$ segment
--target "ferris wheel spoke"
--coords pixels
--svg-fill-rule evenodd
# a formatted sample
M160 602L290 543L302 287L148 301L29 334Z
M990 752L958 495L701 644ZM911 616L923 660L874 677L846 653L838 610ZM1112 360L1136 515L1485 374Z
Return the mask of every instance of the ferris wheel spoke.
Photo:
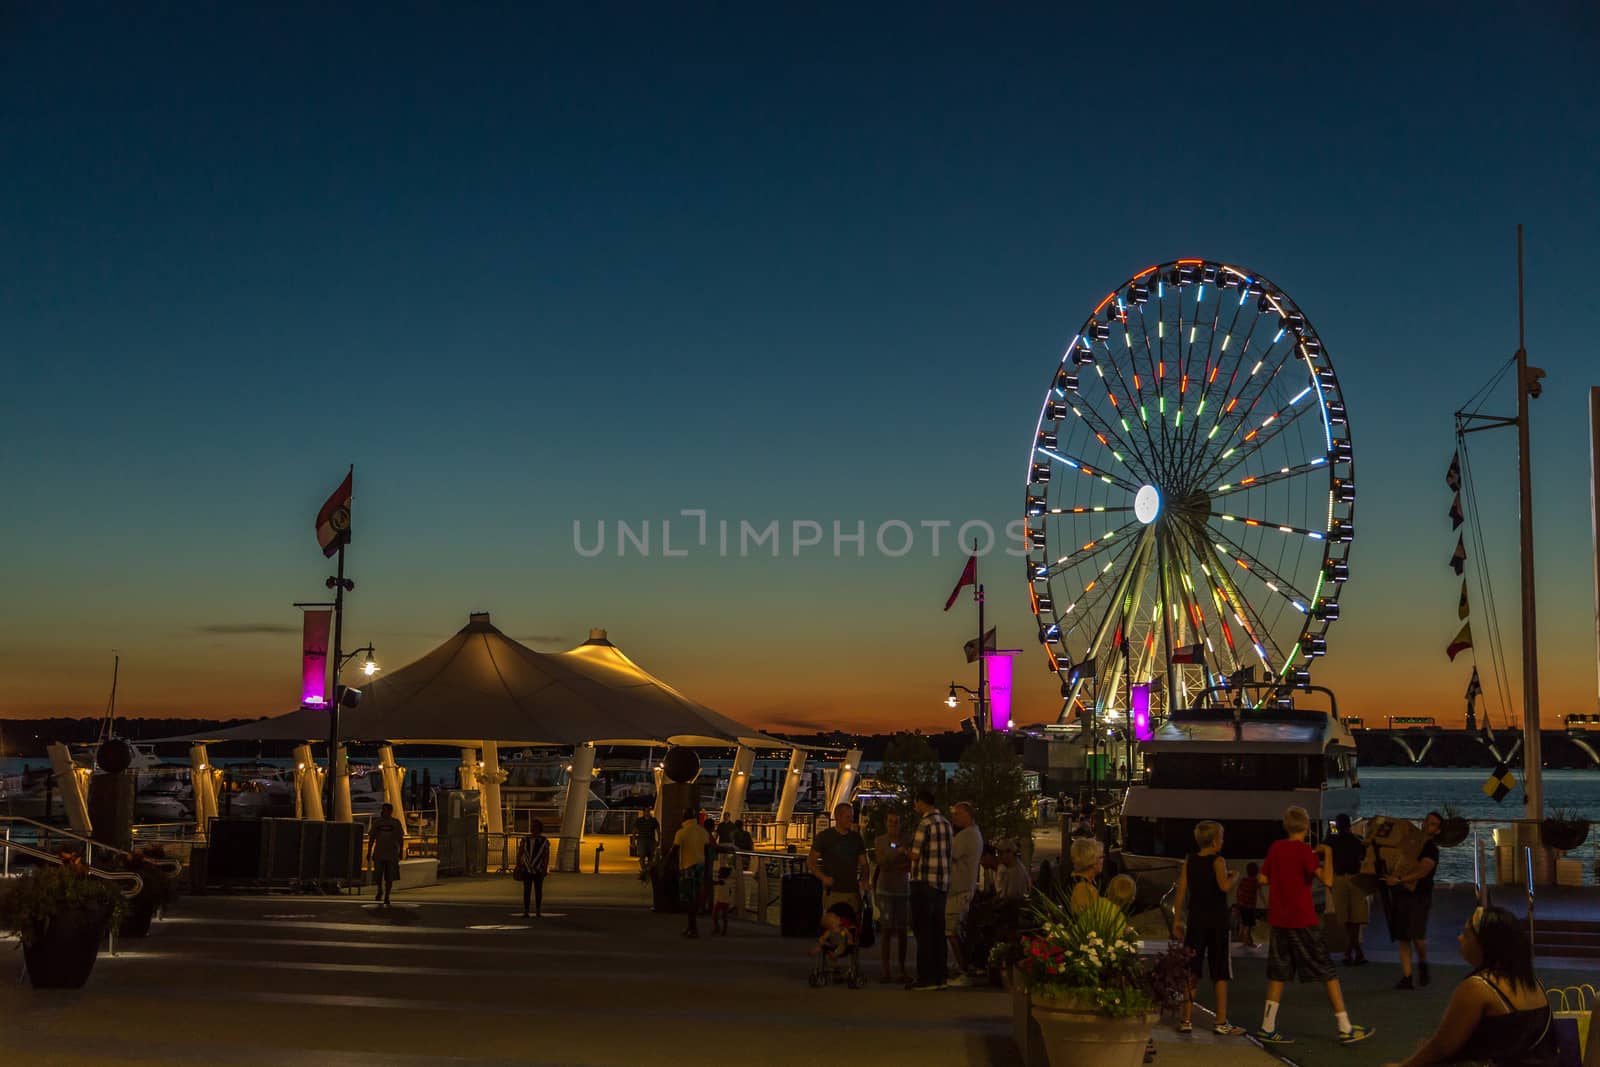
M1230 435L1247 423L1256 406L1265 396L1295 350L1292 344L1284 350L1271 370L1252 394L1250 384L1273 356L1273 350L1285 331L1280 328L1279 333L1257 357L1246 380L1240 384L1239 391L1230 398L1226 397L1206 438L1208 442L1225 430ZM1211 469L1207 468L1195 481L1202 482L1209 479ZM1248 395L1249 401L1242 409L1239 405ZM1248 360L1248 353L1241 353L1242 360Z
M1130 506L1078 506L1076 507L1059 507L1046 509L1042 514L1053 515L1082 514L1123 513L1135 510Z
M1097 378L1105 390L1119 421L1127 435L1126 441L1109 426L1103 428L1114 436L1148 468L1151 464L1151 458L1135 443L1139 438L1129 422L1130 412L1125 409L1106 378L1102 361L1098 357L1094 364ZM1104 350L1104 363L1109 363L1117 379L1116 386L1122 390L1122 395L1127 404L1138 412L1142 423L1144 419L1143 405L1136 396L1139 390L1130 386L1107 340L1101 340L1100 344ZM1089 350L1093 353L1093 342Z
M1085 587L1079 597L1073 600L1062 614L1063 619L1070 614L1076 616L1061 632L1063 648L1071 652L1066 639L1077 632L1095 618L1101 606L1107 604L1114 608L1124 598L1130 578L1138 572L1145 553L1142 540L1127 542L1130 547L1125 555L1120 555ZM1101 615L1092 632L1094 636L1086 643L1084 660L1095 658L1099 653L1105 616ZM1119 561L1127 565L1112 578L1108 576Z
M1203 416L1211 389L1221 369L1237 325L1244 298L1235 304L1230 322L1224 335L1220 351L1216 350L1216 321L1214 324L1200 381L1200 390L1193 417L1180 447L1183 454L1188 457L1181 480L1192 485L1193 470L1204 460L1204 452L1198 439ZM1241 352L1247 351L1256 324L1260 316L1252 315ZM1233 374L1224 389L1232 384ZM1183 410L1180 404L1179 420L1182 416ZM1235 364L1234 376L1238 368Z
M1270 521L1213 511L1209 516L1227 522L1234 522L1268 531L1275 531L1286 534L1301 535L1317 541L1325 541L1327 536L1326 532Z
M1202 480L1225 477L1237 470L1248 460L1309 411L1321 412L1321 404L1305 402L1308 395L1317 388L1314 384L1299 393L1254 430L1243 436L1239 443L1224 450L1203 473ZM1241 446L1246 446L1243 452L1239 451Z
M1319 456L1300 464L1282 468L1278 471L1259 476L1249 476L1236 483L1222 483L1209 490L1208 494L1213 501L1223 497L1263 487L1276 482L1297 477L1326 468L1328 461L1325 456Z
M1215 607L1217 624L1223 634L1230 674L1240 667L1238 650L1227 617L1232 609L1228 594L1208 563L1206 556L1195 555L1194 560L1205 581ZM1197 547L1190 538L1184 537L1193 552ZM1248 628L1241 619L1241 626L1248 633Z
M1268 675L1273 675L1271 659L1267 651L1267 645L1282 664L1287 663L1288 659L1276 642L1272 632L1242 593L1237 584L1225 568L1219 567L1213 573L1225 590L1225 597L1235 612L1235 617L1252 641L1252 646Z
M1060 463L1082 475L1115 485L1129 492L1137 492L1138 487L1124 478L1107 473L1103 468L1097 468L1065 454L1057 449L1046 448L1042 445L1036 445L1036 453L1045 457L1053 462Z
M1111 631L1111 625L1130 591L1142 587L1149 568L1152 537L1147 530L1146 535L1131 543L1135 546L1128 560L1130 564L1115 583L1107 583L1106 588L1111 594L1108 600L1097 598L1094 607L1105 604L1105 611L1099 615L1092 637L1086 646L1084 660L1097 660ZM1094 611L1086 607L1082 618L1074 628L1094 617Z
M1111 442L1119 444L1143 464L1145 460L1137 449L1115 432L1114 428L1100 419L1093 407L1086 402L1081 407L1060 388L1055 390L1075 416L1085 422L1096 439L1131 474L1138 478L1144 478L1143 473L1120 452Z
M1269 589L1287 601L1303 615L1309 612L1312 599L1295 587L1291 580L1285 578L1214 526L1207 526L1207 532L1218 539L1218 548L1227 547L1223 554L1237 566L1253 574Z
M1136 519L1103 534L1061 557L1049 566L1045 577L1052 578L1091 559L1110 548L1118 548L1123 542L1115 539L1140 524Z

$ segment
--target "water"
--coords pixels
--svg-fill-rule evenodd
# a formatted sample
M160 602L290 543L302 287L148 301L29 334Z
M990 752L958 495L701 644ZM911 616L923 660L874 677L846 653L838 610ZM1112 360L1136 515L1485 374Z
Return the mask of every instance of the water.
M1451 804L1462 817L1474 820L1513 820L1523 816L1523 793L1519 787L1498 804L1480 789L1490 773L1485 769L1438 769L1364 768L1360 771L1363 816L1387 815L1419 822L1428 812ZM1547 810L1569 810L1600 823L1600 772L1547 770L1543 776ZM1471 882L1473 873L1473 856L1470 837L1462 845L1442 851L1439 875L1440 881ZM1596 859L1596 839L1600 834L1598 826L1583 847L1568 856L1584 863L1587 884ZM1486 861L1493 864L1487 825L1474 824L1485 838ZM1520 780L1520 767L1515 770Z

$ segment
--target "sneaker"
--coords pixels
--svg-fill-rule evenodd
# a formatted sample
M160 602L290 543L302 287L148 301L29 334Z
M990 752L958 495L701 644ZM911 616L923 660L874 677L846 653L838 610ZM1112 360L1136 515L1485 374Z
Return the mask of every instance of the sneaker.
M1375 1034L1375 1029L1361 1026L1352 1026L1350 1031L1340 1033L1339 1040L1342 1045L1352 1045L1365 1040Z
M1191 1023L1186 1021L1180 1021L1175 1028L1176 1032L1180 1034L1187 1034L1192 1032L1193 1028Z
M1397 990L1411 990L1415 988L1412 977L1408 975L1403 977L1393 986Z
M1257 1029L1251 1034L1255 1039L1263 1044L1274 1045L1289 1045L1294 1043L1294 1039L1276 1030Z
M1424 987L1430 984L1431 978L1430 967L1428 961L1419 961L1418 973L1419 985Z
M934 991L943 990L947 988L946 984L942 983L924 982L919 982L908 987L912 991Z
M972 979L967 975L963 973L959 973L950 977L946 984L949 987L961 988L970 987L972 984Z
M1224 1037L1232 1037L1241 1036L1247 1033L1246 1028L1226 1022L1220 1022L1213 1027L1213 1035Z

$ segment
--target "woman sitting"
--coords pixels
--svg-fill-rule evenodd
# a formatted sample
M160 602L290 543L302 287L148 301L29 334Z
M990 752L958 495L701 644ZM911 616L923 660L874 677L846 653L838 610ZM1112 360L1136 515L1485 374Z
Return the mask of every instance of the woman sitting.
M1473 1062L1498 1067L1548 1067L1557 1061L1549 1004L1534 972L1532 946L1524 924L1502 908L1481 906L1473 914L1459 937L1460 953L1474 971L1456 987L1436 1032L1399 1067L1423 1067L1434 1064Z

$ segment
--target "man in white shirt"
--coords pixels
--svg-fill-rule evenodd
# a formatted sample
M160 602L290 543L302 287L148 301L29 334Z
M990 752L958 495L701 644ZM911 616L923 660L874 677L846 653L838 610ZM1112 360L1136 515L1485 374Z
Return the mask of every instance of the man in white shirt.
M962 952L962 941L967 914L976 889L983 846L983 838L970 803L962 801L951 807L951 822L956 831L952 841L951 881L946 903L945 930L951 951L955 972L947 981L950 986L964 986L972 984L966 972L967 963Z

